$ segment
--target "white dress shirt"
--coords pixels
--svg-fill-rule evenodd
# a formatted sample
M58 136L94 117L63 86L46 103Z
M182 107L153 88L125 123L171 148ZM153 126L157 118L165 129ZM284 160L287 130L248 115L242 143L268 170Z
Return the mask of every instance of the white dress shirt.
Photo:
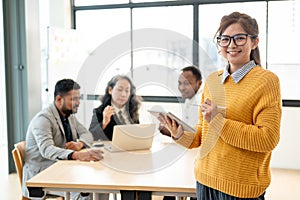
M192 127L194 128L197 125L199 117L198 114L199 114L199 110L200 106L196 106L196 105L200 105L201 96L202 92L202 87L200 87L195 95L190 99L185 99L185 101L183 105L183 109L182 113L183 117L183 121L184 121Z

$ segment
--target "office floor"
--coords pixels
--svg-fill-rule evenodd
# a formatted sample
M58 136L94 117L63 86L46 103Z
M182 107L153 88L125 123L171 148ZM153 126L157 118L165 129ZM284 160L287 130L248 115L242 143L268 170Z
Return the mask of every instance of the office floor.
M272 181L270 186L267 191L266 196L266 200L273 200L294 199L300 199L300 195L299 191L300 185L300 170L273 169L272 170ZM0 183L0 189L1 199L10 200L20 200L21 191L17 176L16 174L5 175L1 174ZM162 197L157 196L152 199L155 200L161 200Z

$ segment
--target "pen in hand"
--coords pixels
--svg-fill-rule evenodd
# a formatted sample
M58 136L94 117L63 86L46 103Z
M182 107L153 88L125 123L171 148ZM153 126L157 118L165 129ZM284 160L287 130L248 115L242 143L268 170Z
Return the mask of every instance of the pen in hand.
M201 104L190 104L188 105L195 106L201 107L203 105ZM226 109L226 107L224 106L218 106L219 109Z

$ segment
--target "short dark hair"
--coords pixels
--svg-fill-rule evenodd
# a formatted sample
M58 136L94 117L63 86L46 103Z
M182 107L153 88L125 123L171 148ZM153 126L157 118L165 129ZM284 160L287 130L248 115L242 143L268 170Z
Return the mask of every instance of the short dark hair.
M195 77L197 81L201 81L202 79L202 75L198 67L197 67L193 65L191 66L186 67L181 70L183 72L187 71L191 71L192 73Z
M63 96L66 95L69 91L74 90L78 90L80 89L80 85L71 79L61 79L63 80L59 80L56 84L55 86L54 97L54 101L57 95Z

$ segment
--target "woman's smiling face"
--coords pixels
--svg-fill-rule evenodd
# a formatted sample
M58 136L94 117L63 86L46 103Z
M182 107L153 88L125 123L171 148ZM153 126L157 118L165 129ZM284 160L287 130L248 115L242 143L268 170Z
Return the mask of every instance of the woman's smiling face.
M220 52L223 57L229 62L231 70L233 69L235 71L250 61L250 56L251 50L255 49L257 47L258 43L258 38L252 40L251 37L246 37L246 41L245 45L241 46L237 46L231 37L231 43L226 47L220 47ZM222 35L233 36L237 34L247 34L247 32L243 29L241 25L237 23L233 23L235 24L232 24L226 28Z

